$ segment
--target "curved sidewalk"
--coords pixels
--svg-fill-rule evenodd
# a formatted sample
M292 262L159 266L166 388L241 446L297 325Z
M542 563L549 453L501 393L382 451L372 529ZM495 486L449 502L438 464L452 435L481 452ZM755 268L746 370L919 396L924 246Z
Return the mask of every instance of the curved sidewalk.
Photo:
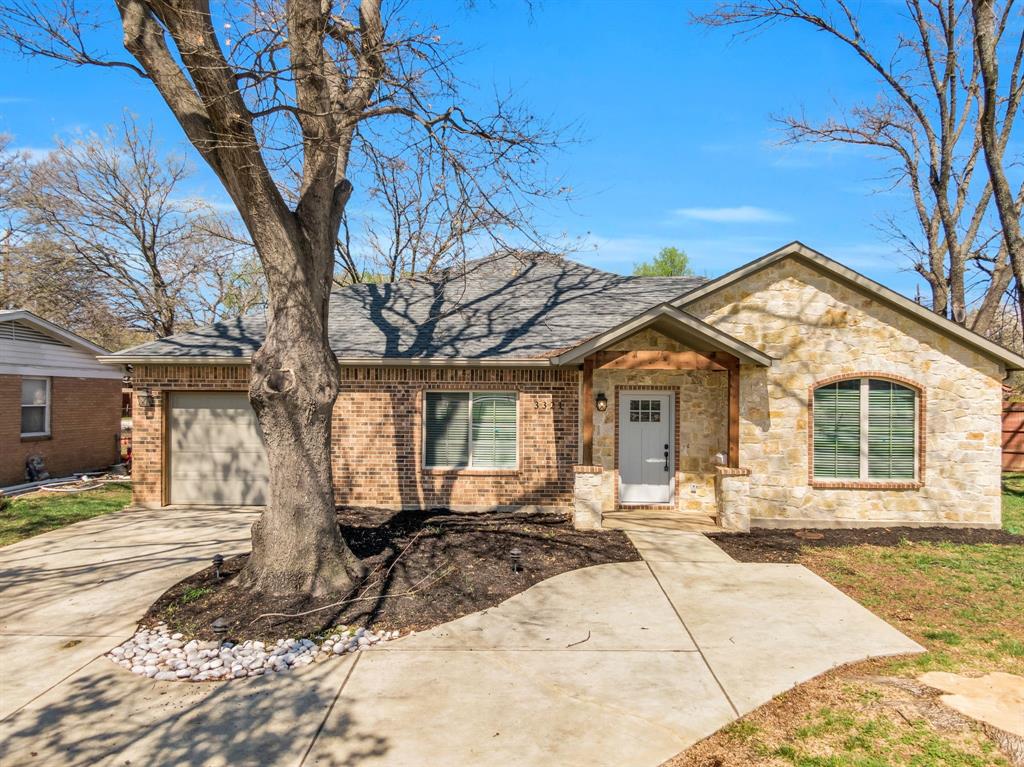
M23 661L19 646L8 642L20 627L34 631L59 623L62 603L70 620L61 629L73 637L76 625L102 631L75 662L80 666L56 680L44 657L31 658L38 671L19 671L16 710L0 723L0 760L3 764L290 765L559 765L652 767L786 689L836 665L874 656L920 651L917 645L801 566L738 564L700 534L630 533L646 560L587 568L551 578L493 608L370 650L285 674L212 684L156 683L129 674L97 655L130 631L131 622L160 591L195 568L217 547L236 551L252 516L211 510L171 521L182 541L151 541L151 512L126 512L79 535L41 535L36 557L32 540L0 551L3 588L15 592L14 609L0 601L0 671L6 712L9 674ZM89 604L61 602L84 576ZM41 583L37 610L31 600L33 578ZM97 564L91 551L108 552L109 564ZM136 557L111 553L125 547L139 551Z

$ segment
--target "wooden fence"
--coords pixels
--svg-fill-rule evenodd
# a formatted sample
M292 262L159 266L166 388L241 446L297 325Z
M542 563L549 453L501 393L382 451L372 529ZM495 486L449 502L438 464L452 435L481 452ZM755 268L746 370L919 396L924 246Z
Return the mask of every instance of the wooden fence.
M1004 471L1024 471L1024 402L1008 402L1004 402L1002 424L1002 467Z

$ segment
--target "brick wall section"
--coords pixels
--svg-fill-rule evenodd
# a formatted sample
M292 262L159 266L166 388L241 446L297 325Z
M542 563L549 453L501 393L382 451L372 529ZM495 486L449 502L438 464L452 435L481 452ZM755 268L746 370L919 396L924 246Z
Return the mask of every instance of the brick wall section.
M464 368L343 368L340 393L334 410L332 455L337 503L402 507L447 506L479 510L499 506L543 506L571 509L574 479L573 466L578 460L577 430L579 373L575 370ZM497 390L518 392L519 409L519 468L514 470L436 470L423 468L421 418L425 390ZM247 366L169 366L137 366L134 373L135 397L133 445L135 501L143 505L161 503L164 391L246 390L249 371ZM149 386L156 396L155 406L146 410L139 406L138 392Z
M354 368L342 370L341 392L335 408L333 457L336 497L340 503L413 507L450 506L460 508L488 508L496 506L536 506L571 507L574 481L573 466L577 461L578 388L579 372L574 370L466 368ZM451 470L423 469L421 417L425 392L431 390L496 390L517 392L519 413L519 468L515 470Z
M120 431L121 397L121 381L114 379L52 377L51 384L50 438L21 438L21 375L0 375L0 486L25 482L25 462L28 455L41 454L51 477L65 476L75 472L108 467L118 461L118 442Z

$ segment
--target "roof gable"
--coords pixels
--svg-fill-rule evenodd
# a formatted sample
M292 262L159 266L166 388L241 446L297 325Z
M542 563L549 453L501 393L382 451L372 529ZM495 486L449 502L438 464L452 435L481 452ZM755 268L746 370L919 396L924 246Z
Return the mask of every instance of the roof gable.
M698 300L737 283L785 259L796 259L894 308L909 317L1004 365L1010 370L1024 370L1024 357L1011 351L968 329L934 313L893 290L837 262L799 242L794 241L722 276L709 281L671 302L677 308L684 309Z
M605 348L646 328L653 328L676 340L700 350L719 350L731 353L743 362L766 367L771 366L773 358L746 343L676 308L668 302L654 307L619 325L553 358L552 362L561 365L582 362L585 357L594 352Z
M0 339L14 340L61 345L82 349L93 355L106 355L107 350L68 330L46 320L27 310L21 309L0 310Z

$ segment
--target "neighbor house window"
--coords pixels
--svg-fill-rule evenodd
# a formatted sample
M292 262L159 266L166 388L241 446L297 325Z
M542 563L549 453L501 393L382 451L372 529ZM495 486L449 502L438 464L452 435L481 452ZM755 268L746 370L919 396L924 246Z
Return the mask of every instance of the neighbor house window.
M50 379L23 377L22 381L21 400L21 436L44 436L50 434Z
M914 389L886 379L854 378L824 385L815 389L813 396L813 477L824 480L912 481L917 478L918 395Z
M517 398L515 393L497 392L427 392L425 396L424 437L425 466L431 467L515 468L517 463Z

